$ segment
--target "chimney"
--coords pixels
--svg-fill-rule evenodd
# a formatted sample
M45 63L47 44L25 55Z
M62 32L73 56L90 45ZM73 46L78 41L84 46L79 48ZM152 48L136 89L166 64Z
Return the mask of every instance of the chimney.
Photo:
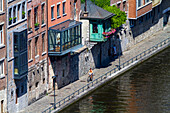
M88 16L87 5L87 4L86 0L85 1L85 5L84 9L83 16L86 17Z

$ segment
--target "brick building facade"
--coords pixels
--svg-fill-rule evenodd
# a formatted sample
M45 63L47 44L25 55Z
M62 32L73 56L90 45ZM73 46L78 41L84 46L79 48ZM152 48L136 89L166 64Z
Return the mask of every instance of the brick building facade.
M124 2L125 3L126 1L126 7L127 11L125 11L127 15L127 20L125 24L121 26L123 27L122 28L117 35L117 37L120 37L121 41L121 46L123 51L124 51L130 48L131 46L136 44L143 40L149 36L151 36L153 33L158 31L162 29L163 27L164 22L163 15L163 10L169 7L162 4L166 3L166 0L163 1L159 0L154 1L148 0L127 0L129 1L122 0L124 1L111 0L111 4L109 5L115 5L119 8L120 6L120 10L124 11L122 7ZM166 16L166 21L169 16L169 14L167 13L166 12L164 19Z
M53 83L52 76L56 76L56 82L57 88L60 88L74 81L79 77L76 75L71 75L70 71L75 67L71 67L75 64L70 60L70 55L72 50L75 49L81 48L81 23L77 21L79 20L80 6L81 5L80 0L48 0L48 33L49 31L48 40L49 40L48 45L49 65L49 88L53 88Z
M27 6L27 18L28 38L28 85L27 83L28 90L27 88L28 96L28 104L30 104L40 98L44 95L46 94L48 87L47 82L48 78L47 69L47 58L48 54L47 47L48 49L47 42L47 10L46 12L47 5L46 0L29 0Z
M27 55L27 18L26 14L27 6L27 0L8 0L7 3L7 49L7 55L8 65L7 69L8 73L7 85L8 89L7 93L8 103L8 112L16 112L23 109L23 108L27 106L28 102L27 95L27 81L28 65L27 60L28 62Z
M6 50L7 46L6 41L6 0L1 0L0 3L0 112L2 113L7 111L7 106L6 108L7 102L7 96L6 98L7 89L6 85L8 84L6 84L7 80L7 73L6 68L7 64L6 59L7 61L6 56Z

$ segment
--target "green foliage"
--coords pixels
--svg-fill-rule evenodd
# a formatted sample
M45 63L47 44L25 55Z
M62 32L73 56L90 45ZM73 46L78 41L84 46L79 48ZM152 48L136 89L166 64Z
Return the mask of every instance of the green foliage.
M12 21L12 18L9 18L9 21Z
M35 23L35 25L34 23L35 27L38 27L39 23Z
M121 25L125 23L126 19L127 19L126 16L125 12L122 11L114 5L112 6L107 6L103 7L104 9L116 15L112 17L111 20L111 27L114 28L120 27Z
M26 12L22 11L22 15L25 15L25 13Z
M107 6L110 6L110 0L91 0L93 3L96 3L94 4L100 7L103 8Z
M81 0L81 3L85 3L85 0Z
M111 20L111 27L114 28L120 27L121 25L125 23L127 18L126 19L126 15L125 12L122 11L114 5L112 6L110 6L110 0L90 0L96 5L116 15L112 17ZM85 3L85 0L81 0L81 3Z

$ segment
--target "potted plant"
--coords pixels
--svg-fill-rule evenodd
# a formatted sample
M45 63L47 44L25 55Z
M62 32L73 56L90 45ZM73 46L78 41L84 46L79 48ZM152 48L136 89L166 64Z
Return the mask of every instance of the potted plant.
M9 25L13 24L12 23L12 18L9 18Z
M29 31L31 31L32 27L29 27Z
M39 23L35 23L34 26L35 24L35 28L39 27Z
M25 17L25 13L26 12L22 11L22 19L26 18Z
M14 24L16 21L16 17L14 17L13 20Z

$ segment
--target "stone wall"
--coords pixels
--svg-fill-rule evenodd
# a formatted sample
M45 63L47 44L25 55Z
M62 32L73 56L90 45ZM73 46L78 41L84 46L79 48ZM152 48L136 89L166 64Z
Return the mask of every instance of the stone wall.
M2 106L3 106L3 112L6 112L7 108L6 109L7 104L7 100L5 99L7 99L6 94L7 90L5 88L4 90L0 90L0 106ZM1 105L1 102L3 102L3 105ZM1 111L1 107L0 107L0 111Z
M29 66L28 73L28 87L27 85L28 89L27 87L28 97L28 104L30 104L34 102L40 98L42 98L45 94L46 96L46 93L48 89L47 80L48 80L47 71L47 59L45 59L40 62L30 67Z

